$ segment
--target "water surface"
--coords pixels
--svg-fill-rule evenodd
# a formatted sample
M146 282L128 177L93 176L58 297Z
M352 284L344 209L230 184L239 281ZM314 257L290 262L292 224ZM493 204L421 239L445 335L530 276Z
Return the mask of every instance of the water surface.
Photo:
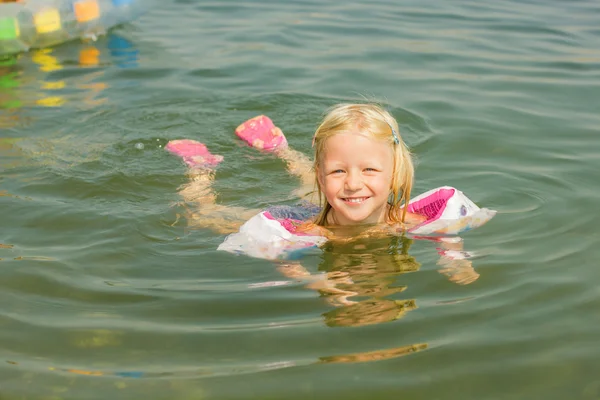
M595 399L600 398L597 263L600 245L598 212L600 157L598 102L600 91L600 5L593 1L427 1L353 3L330 1L168 1L149 4L146 15L91 44L74 42L4 61L0 67L0 361L0 396L4 399L307 399ZM345 246L329 246L302 259L302 266L315 278L329 277L325 290L268 262L215 251L225 235L192 226L178 190L187 180L184 165L162 149L170 139L190 138L202 141L226 160L217 170L215 187L220 204L260 209L273 204L295 204L293 191L297 184L277 157L247 148L234 137L234 128L246 119L264 112L284 130L292 147L310 155L311 136L325 108L339 102L366 99L381 101L394 114L417 160L416 193L441 185L457 186L480 205L500 211L488 225L462 236L479 278L466 286L453 282L436 243L422 240L378 239Z

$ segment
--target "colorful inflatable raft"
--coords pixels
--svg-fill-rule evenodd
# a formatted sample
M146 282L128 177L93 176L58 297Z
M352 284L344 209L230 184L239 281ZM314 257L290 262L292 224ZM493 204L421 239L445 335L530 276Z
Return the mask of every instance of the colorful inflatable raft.
M99 35L103 34L111 27L131 20L140 14L142 10L141 4L142 0L24 0L14 1L0 0L0 57L27 51L32 48L41 48L51 46L78 38L94 39Z

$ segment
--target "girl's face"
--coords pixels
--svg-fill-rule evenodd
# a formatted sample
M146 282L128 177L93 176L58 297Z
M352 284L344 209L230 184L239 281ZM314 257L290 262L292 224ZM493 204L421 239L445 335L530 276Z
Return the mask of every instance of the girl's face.
M389 144L369 138L359 133L342 133L329 138L325 144L325 150L318 167L317 174L320 187L332 209L328 218L335 225L377 224L386 221L387 202L390 193L393 168L393 154Z

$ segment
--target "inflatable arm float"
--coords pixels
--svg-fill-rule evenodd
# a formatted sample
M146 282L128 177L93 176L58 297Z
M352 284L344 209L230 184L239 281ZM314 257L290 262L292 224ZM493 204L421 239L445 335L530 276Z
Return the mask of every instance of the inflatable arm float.
M497 212L486 208L480 208L475 204L459 190L448 186L444 186L426 192L412 199L408 205L407 211L425 216L428 218L422 223L407 230L407 232L414 234L427 235L435 234L450 235L456 235L471 229L481 226L491 219Z

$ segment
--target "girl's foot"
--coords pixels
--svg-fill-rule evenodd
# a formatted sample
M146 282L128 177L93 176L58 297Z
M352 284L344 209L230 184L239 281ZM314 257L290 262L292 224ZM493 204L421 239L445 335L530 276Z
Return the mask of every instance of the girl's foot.
M205 145L195 140L184 139L182 140L175 140L169 141L165 147L166 150L182 158L185 163L191 168L199 168L203 167L208 168L214 168L223 160L223 156L211 154Z
M236 135L248 144L256 149L270 151L287 147L287 140L280 128L276 127L271 120L271 119L263 115L261 115L248 120L237 127L235 131Z

